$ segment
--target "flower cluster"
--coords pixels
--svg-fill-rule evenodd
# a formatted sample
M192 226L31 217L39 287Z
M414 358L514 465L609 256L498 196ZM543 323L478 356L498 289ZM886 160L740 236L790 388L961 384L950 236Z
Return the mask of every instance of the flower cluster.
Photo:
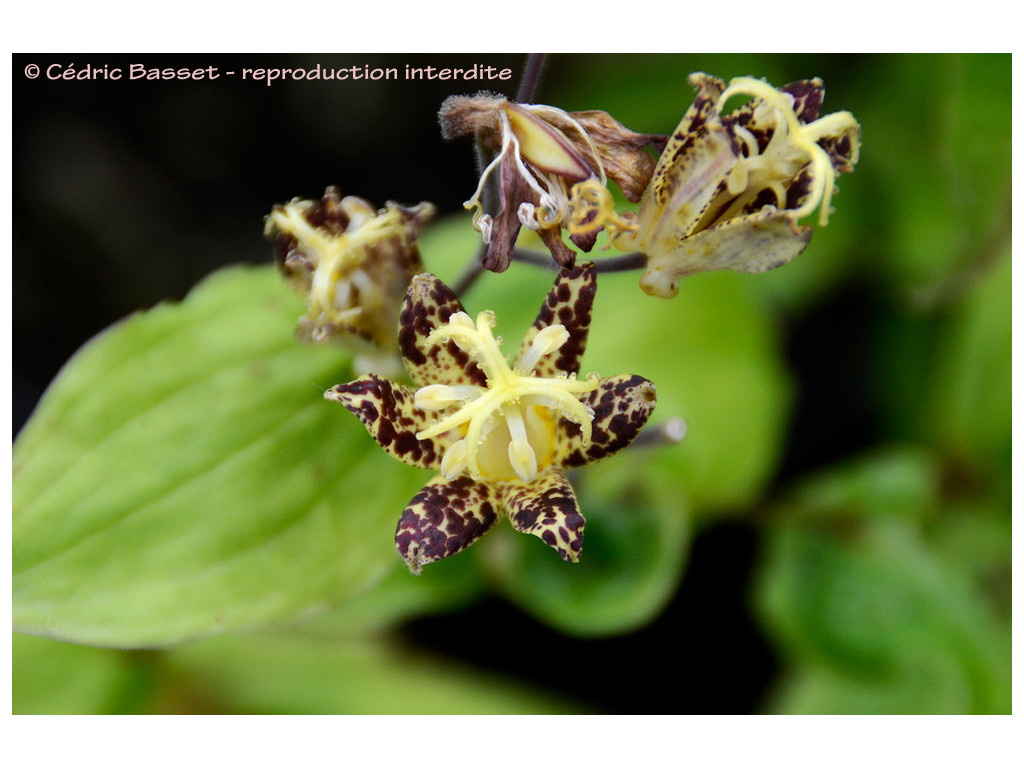
M617 263L644 270L639 284L649 295L673 297L685 275L721 269L760 273L791 261L809 244L811 225L799 222L818 211L818 225L827 225L837 174L852 172L860 152L860 126L848 112L819 116L824 94L820 79L801 80L778 89L747 76L729 82L697 72L689 78L698 93L673 134L636 134L602 111L566 112L553 106L517 103L489 93L447 98L438 113L444 138L473 136L485 158L478 188L465 204L487 247L479 267L502 273L516 257L535 263L515 247L522 226L536 231L560 271L514 358L504 355L491 310L470 316L454 291L425 269L416 246L418 230L434 213L428 203L409 208L391 202L382 210L329 188L319 203L298 199L273 208L265 232L275 238L280 269L305 294L309 313L299 321L299 336L311 341L358 341L376 352L358 366L365 374L324 393L354 414L385 451L398 460L437 473L408 504L397 525L396 546L412 572L465 549L505 515L516 530L537 536L568 562L580 559L585 521L565 471L608 457L632 443L646 425L656 403L655 384L636 374L578 377L589 331L599 270L611 268L611 258L577 263L577 250L589 253L604 232L606 245L628 253ZM611 179L639 210L619 212L607 184ZM388 378L387 357L400 358L410 383ZM664 433L683 437L677 418ZM735 96L744 103L726 112Z

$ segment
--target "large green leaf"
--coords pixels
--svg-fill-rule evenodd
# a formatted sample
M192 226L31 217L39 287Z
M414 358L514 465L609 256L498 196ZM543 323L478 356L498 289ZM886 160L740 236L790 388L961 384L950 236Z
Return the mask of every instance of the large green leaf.
M920 519L934 514L940 503L940 463L931 452L918 445L909 444L874 449L866 455L831 467L799 483L778 505L790 521L805 520L893 517L909 519Z
M937 558L910 521L877 519L841 534L811 527L784 526L770 535L757 600L767 625L796 665L797 680L775 705L781 711L901 713L997 713L1009 711L1010 648L1008 628L983 601L968 576Z
M322 390L351 376L347 360L335 350L308 347L295 342L292 328L303 308L271 268L232 268L211 276L179 304L163 305L125 320L90 342L69 362L51 386L14 446L13 587L15 629L85 643L124 646L162 645L212 633L284 621L339 602L368 588L398 564L392 542L395 519L421 480L420 474L386 457L346 412L321 398Z

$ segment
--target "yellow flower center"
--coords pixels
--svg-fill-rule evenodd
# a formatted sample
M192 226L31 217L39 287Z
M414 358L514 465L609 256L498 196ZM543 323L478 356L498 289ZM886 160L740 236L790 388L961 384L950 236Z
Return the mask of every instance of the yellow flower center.
M540 470L551 463L555 455L558 418L563 416L581 426L584 444L591 439L593 412L578 397L597 388L600 380L593 374L584 382L572 376L551 378L535 376L534 368L542 357L559 349L570 337L563 324L551 325L538 332L531 345L513 370L501 353L499 340L493 337L494 314L486 310L478 315L475 324L465 312L454 313L447 323L434 330L427 340L443 343L453 341L474 360L486 376L486 387L471 385L428 385L416 391L415 404L424 410L441 411L453 407L457 408L415 436L424 440L458 428L464 436L449 447L442 458L441 473L451 480L466 470L475 479L532 481Z
M748 77L734 78L718 99L717 108L720 113L729 98L739 94L751 96L761 101L755 106L755 119L758 125L774 124L774 132L762 153L755 137L739 124L735 126L736 133L746 144L748 155L737 162L727 178L728 192L739 196L719 218L728 218L737 214L764 189L769 189L774 193L779 208L785 208L787 197L786 185L796 178L804 168L808 168L810 183L807 199L793 212L798 219L807 216L820 206L819 225L827 226L831 197L835 188L835 172L829 155L817 142L824 137L841 133L855 128L857 123L849 112L834 113L808 124L802 124L793 109L793 97L760 80Z

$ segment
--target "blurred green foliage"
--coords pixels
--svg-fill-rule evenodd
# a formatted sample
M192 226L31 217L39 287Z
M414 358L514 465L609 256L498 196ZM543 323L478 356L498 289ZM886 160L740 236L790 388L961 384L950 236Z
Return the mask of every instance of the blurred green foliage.
M681 415L690 429L680 446L634 448L573 478L588 525L584 559L569 567L538 543L503 526L465 553L410 577L392 548L394 526L408 498L429 476L386 457L347 412L321 399L322 390L352 376L344 354L295 344L291 328L302 307L269 266L225 269L202 282L181 304L162 305L122 321L81 350L55 380L14 446L14 625L14 656L15 713L220 712L258 713L581 712L591 708L557 678L538 691L458 661L411 650L400 638L403 621L465 608L488 594L500 596L556 631L583 641L645 628L660 615L678 588L694 536L726 515L755 525L761 547L749 605L784 666L763 711L815 713L992 713L1010 710L1010 55L714 56L561 56L551 60L540 99L570 109L603 108L636 130L668 133L689 103L688 71L765 76L776 84L817 74L829 86L824 112L848 109L862 122L864 150L855 175L843 177L832 220L795 263L766 275L706 274L687 279L672 302L649 298L636 287L636 275L601 275L585 371L642 374L659 387L655 424ZM789 364L786 345L803 322L851 291L868 310L856 328L859 387L869 398L871 444L795 473L783 467L804 385ZM462 299L469 310L495 309L499 332L511 340L526 330L553 278L542 270L516 265L502 277L486 276ZM477 245L465 216L429 227L420 246L428 268L451 282ZM665 679L680 687L684 681L666 661Z

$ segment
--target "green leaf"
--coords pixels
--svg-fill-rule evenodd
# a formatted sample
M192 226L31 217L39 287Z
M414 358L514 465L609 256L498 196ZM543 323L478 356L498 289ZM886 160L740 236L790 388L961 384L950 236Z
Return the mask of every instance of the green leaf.
M481 596L486 586L476 562L472 557L463 555L453 557L431 564L418 576L411 575L406 567L397 568L371 590L348 601L333 611L317 615L296 625L303 633L328 638L344 639L384 632L403 621L430 614L437 614L464 608Z
M125 714L138 712L153 689L154 675L151 655L144 652L131 653L59 642L50 639L15 634L12 638L12 714Z
M929 658L929 649L924 649L919 659L911 659L901 668L898 676L876 678L853 674L825 666L810 664L783 678L765 706L765 711L775 714L808 715L823 714L864 715L885 714L954 714L969 711L971 706L971 692L969 682L944 660Z
M908 521L878 519L844 535L813 528L782 527L770 536L758 590L758 605L768 627L795 666L797 674L810 676L789 693L785 711L807 711L813 704L818 712L932 713L996 713L1009 711L1010 648L1008 626L1001 623L964 573L939 560Z
M322 399L322 390L351 377L346 358L335 350L305 346L293 340L293 327L303 308L270 267L228 269L210 276L179 305L162 305L117 324L82 348L56 378L14 446L13 585L15 630L86 643L123 646L163 645L213 633L277 623L338 603L371 587L398 564L392 542L395 520L422 479L421 474L386 457L347 413Z
M77 645L16 634L13 639L12 711L16 714L136 714L165 713L249 714L258 713L293 714L550 714L586 711L566 696L555 696L473 668L410 651L389 637L327 637L305 625L292 631L218 636L167 649L152 651L128 651Z
M866 250L874 267L910 287L927 287L957 279L957 273L979 256L979 244L992 238L992 233L1007 226L1010 194L1011 120L1011 58L1009 54L932 54L924 55L892 55L870 59L876 72L867 74L869 80L898 84L900 98L892 98L892 89L869 89L870 99L858 115L864 127L864 154L857 175L870 176L875 188L878 246Z
M937 361L928 401L932 427L941 443L960 457L970 459L976 466L1009 469L1012 447L1011 349L1012 345L1012 276L1009 243L998 262L970 291L956 307L950 322L939 337Z
M912 519L924 517L935 512L940 504L940 466L936 457L919 445L879 447L866 455L836 466L830 467L798 485L779 505L789 519L870 517L891 516Z
M339 641L293 634L270 634L242 637L220 636L168 651L165 656L168 669L196 691L204 692L208 703L218 711L245 714L551 714L583 711L579 705L528 688L515 682L406 650L386 639Z

